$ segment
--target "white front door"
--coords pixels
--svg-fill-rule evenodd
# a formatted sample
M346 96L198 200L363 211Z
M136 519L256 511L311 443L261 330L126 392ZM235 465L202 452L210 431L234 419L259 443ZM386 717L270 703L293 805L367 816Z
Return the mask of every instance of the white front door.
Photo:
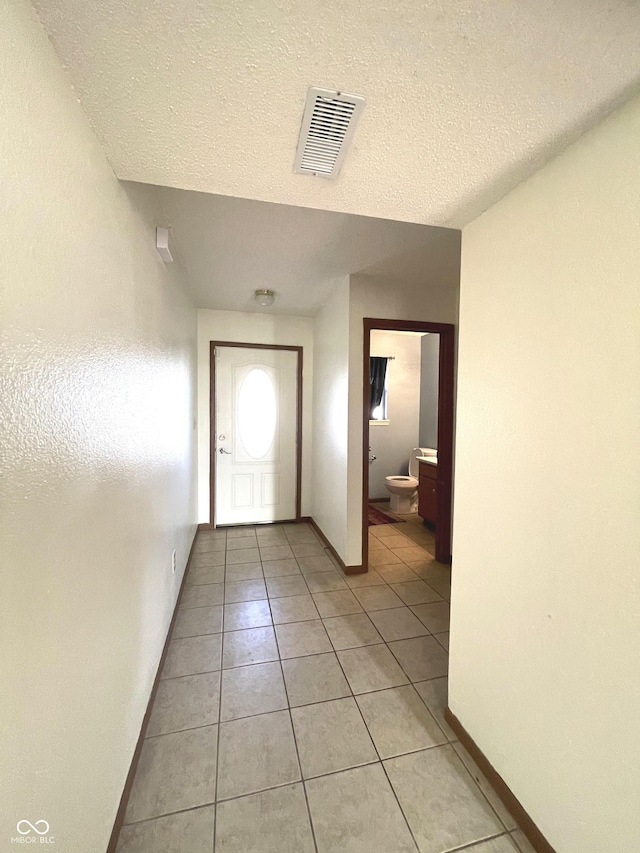
M215 350L215 438L211 451L215 453L215 525L244 524L296 519L297 463L297 411L298 355L297 351L221 346Z

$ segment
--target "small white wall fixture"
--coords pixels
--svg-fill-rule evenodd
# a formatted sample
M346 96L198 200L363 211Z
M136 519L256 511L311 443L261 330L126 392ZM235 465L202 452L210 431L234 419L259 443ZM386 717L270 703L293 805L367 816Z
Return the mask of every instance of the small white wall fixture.
M156 248L160 256L165 263L173 263L173 258L169 246L169 231L168 227L156 226Z

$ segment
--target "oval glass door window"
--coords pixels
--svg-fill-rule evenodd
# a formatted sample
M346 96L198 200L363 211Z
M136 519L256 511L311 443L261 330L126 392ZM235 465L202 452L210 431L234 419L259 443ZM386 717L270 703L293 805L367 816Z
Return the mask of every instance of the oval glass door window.
M246 375L241 383L237 405L239 437L246 452L252 459L263 459L273 445L277 423L277 404L275 388L272 379L263 368L253 368Z

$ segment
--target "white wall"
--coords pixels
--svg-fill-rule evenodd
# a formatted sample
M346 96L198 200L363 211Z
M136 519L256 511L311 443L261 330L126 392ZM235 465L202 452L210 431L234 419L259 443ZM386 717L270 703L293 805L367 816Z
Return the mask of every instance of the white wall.
M395 356L387 365L388 411L389 424L371 424L369 431L369 442L376 459L369 467L369 498L390 498L385 485L385 477L392 475L407 475L409 452L418 445L420 400L421 336L387 331L374 330L371 334L371 356Z
M313 490L312 516L343 561L347 561L347 505L349 385L349 278L337 282L334 291L314 319L313 466L312 470Z
M625 853L640 849L638 794L640 695L638 656L640 648L640 347L640 304L638 278L640 267L640 98L607 119L464 230L463 237L452 600L450 706L558 853Z
M385 319L418 320L456 324L458 316L460 245L460 231L442 231L440 246L437 252L438 275L432 279L426 276L421 284L358 276L350 276L349 331L349 438L348 461L347 561L347 565L360 565L362 557L362 472L363 352L363 318L370 317Z
M303 352L302 484L301 509L303 517L311 514L312 495L313 347L313 320L308 317L198 309L198 523L208 523L210 512L210 490L209 486L210 456L210 341L219 340L234 342L302 346Z
M112 173L29 2L3 2L0 35L0 171L1 198L0 265L3 337L0 444L3 490L0 524L3 558L0 626L2 702L0 706L0 845L8 850L19 820L48 820L56 849L77 853L106 849L195 529L195 311L182 291L178 269L165 268L154 249L154 220L147 215L153 204L148 191L120 186ZM171 575L171 551L178 551L178 573Z
M421 339L420 389L419 446L423 447L438 448L438 436L437 432L438 420L439 357L440 336L436 334L426 334Z

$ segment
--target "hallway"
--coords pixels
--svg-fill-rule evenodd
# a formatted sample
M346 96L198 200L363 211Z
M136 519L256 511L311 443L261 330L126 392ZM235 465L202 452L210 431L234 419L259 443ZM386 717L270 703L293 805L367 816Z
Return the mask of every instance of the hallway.
M532 850L445 722L450 572L431 555L432 535L418 524L380 524L370 528L371 568L368 574L344 577L308 524L280 525L202 532L198 535L119 842L118 853L174 851L234 853L434 853L467 848L478 853L513 853Z

